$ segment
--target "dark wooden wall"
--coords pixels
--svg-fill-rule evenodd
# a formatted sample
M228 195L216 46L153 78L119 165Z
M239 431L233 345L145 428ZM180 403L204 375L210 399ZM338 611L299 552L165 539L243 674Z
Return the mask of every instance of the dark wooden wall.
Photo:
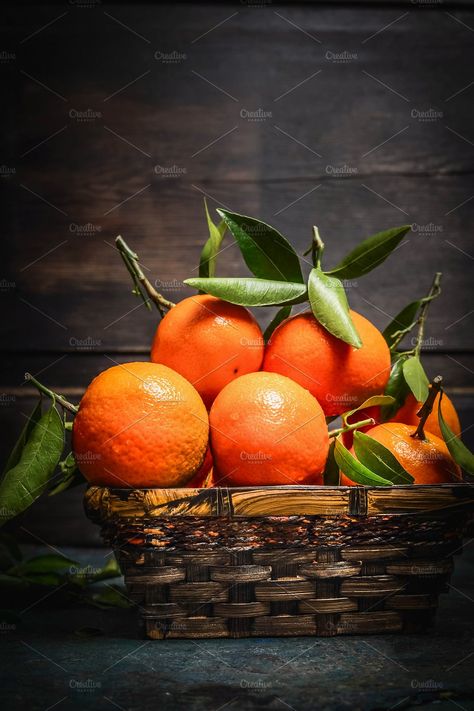
M425 360L429 373L442 372L461 412L467 440L473 440L473 305L474 140L473 109L474 10L471 6L431 2L367 4L283 4L254 0L240 3L187 5L107 5L89 0L69 4L13 6L3 11L0 65L2 84L2 262L0 289L3 331L0 381L3 455L32 405L32 390L22 382L26 369L76 400L93 375L114 362L146 358L157 319L132 296L127 275L112 243L119 232L133 245L165 294L176 301L188 294L180 280L197 273L198 257L206 233L202 202L206 194L211 208L221 205L270 221L292 240L301 254L309 242L312 224L318 224L327 245L327 263L335 262L359 239L383 228L411 222L415 230L385 266L349 287L350 304L382 327L406 302L426 292L436 269L443 271L443 296L431 307ZM24 525L40 536L72 541L93 535L82 518L78 494L39 504ZM220 260L221 274L246 274L230 238Z

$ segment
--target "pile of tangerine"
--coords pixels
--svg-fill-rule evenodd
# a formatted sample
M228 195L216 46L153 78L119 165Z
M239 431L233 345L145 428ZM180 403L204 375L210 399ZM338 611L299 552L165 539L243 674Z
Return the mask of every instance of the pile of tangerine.
M80 472L93 484L116 487L250 486L304 484L322 484L330 439L326 420L358 407L369 397L383 393L390 374L390 351L380 331L366 318L352 310L351 316L363 343L359 350L330 334L315 318L311 311L291 316L276 328L266 346L259 324L247 309L207 294L188 297L169 310L158 326L151 349L151 361L120 364L99 374L86 389L73 425L73 450ZM365 431L390 450L418 485L459 480L461 473L442 439L436 415L431 413L425 424L427 439L412 437L420 405L411 393L392 421L381 424L378 406L361 414L373 418L375 424ZM443 396L442 413L452 432L460 436L460 420L448 396ZM342 474L341 485L354 483Z

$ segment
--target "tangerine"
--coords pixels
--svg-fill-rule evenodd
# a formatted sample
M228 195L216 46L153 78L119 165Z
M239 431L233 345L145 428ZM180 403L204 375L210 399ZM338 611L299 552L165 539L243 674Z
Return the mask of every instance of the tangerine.
M196 390L184 377L165 366L147 362L133 362L114 366L100 373L87 388L74 421L72 438L73 450L78 467L88 481L97 485L121 487L173 487L185 485L198 470L203 461L208 443L208 416L204 403Z
M351 317L362 341L362 346L358 349L333 336L317 321L310 311L290 317L284 321L275 329L265 351L263 370L279 373L289 377L311 392L319 401L326 416L333 417L358 406L371 395L383 393L390 374L390 351L380 331L369 321L357 312L351 311Z
M206 294L201 294L184 299L167 312L157 328L151 351L151 362L164 364L180 373L195 386L208 408L222 388L234 379L241 375L259 370L263 361L264 343L261 329L252 314L245 308Z
M224 483L230 486L279 485L316 483L322 484L321 475L324 469L329 445L328 431L323 411L317 400L310 393L293 380L276 373L258 372L242 376L228 384L216 398L210 412L210 438L215 466L214 473L216 484Z

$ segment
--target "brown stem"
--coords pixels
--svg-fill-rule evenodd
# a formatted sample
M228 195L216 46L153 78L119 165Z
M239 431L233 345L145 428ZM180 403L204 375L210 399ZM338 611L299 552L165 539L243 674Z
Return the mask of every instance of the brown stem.
M142 297L146 304L148 302L141 290L142 286L151 301L155 304L159 311L162 317L167 309L168 310L175 306L175 303L167 299L155 289L155 288L145 275L140 267L138 255L132 251L123 238L119 234L115 241L116 245L129 272L135 284L135 293Z
M37 388L40 392L46 395L59 404L74 415L76 415L79 408L68 401L62 396L56 393L45 386L41 383L28 372L25 375L25 380L33 383Z
M437 375L433 380L430 386L428 397L417 413L416 413L420 420L415 431L411 436L425 441L426 437L424 431L424 427L427 419L432 412L434 403L441 389L442 383L442 376Z

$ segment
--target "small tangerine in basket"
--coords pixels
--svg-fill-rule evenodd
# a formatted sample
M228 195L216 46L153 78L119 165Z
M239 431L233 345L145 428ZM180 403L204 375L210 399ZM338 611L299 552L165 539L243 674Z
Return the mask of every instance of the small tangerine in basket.
M168 487L185 486L202 465L208 443L209 424L206 408L198 392L186 379L166 366L145 362L133 362L114 366L100 373L87 388L74 421L72 441L75 458L80 471L93 484L115 487Z
M380 331L369 321L357 312L351 311L351 317L362 342L362 346L358 349L338 339L327 331L314 317L310 311L290 317L284 321L275 329L266 348L263 366L263 370L275 372L288 376L307 389L318 399L326 416L336 416L363 403L369 396L383 393L390 374L390 351Z
M255 318L246 308L206 294L201 294L184 299L168 311L157 328L151 351L151 361L166 365L182 375L193 384L200 394L208 408L222 388L228 383L241 375L259 370L263 361L264 343L263 334Z
M398 411L392 419L392 421L402 422L411 425L417 425L419 421L417 414L423 403L417 401L411 392L409 393L403 405ZM461 434L461 427L459 417L455 408L450 398L444 393L442 398L441 409L444 419L454 434L459 438ZM424 427L425 430L441 438L442 434L439 426L438 415L439 393L435 399L432 411L426 420Z
M414 479L414 484L437 484L461 481L461 469L453 460L444 441L432 433L425 431L426 440L411 436L415 432L415 428L404 423L392 422L377 425L368 430L366 434L382 444L392 453L404 468ZM348 477L341 473L340 485L355 485ZM356 456L352 448L351 453Z
M242 376L228 384L217 397L210 411L210 435L214 464L215 485L244 486L322 484L322 475L327 457L329 444L328 431L323 411L317 400L306 390L289 378L275 373L257 372Z

